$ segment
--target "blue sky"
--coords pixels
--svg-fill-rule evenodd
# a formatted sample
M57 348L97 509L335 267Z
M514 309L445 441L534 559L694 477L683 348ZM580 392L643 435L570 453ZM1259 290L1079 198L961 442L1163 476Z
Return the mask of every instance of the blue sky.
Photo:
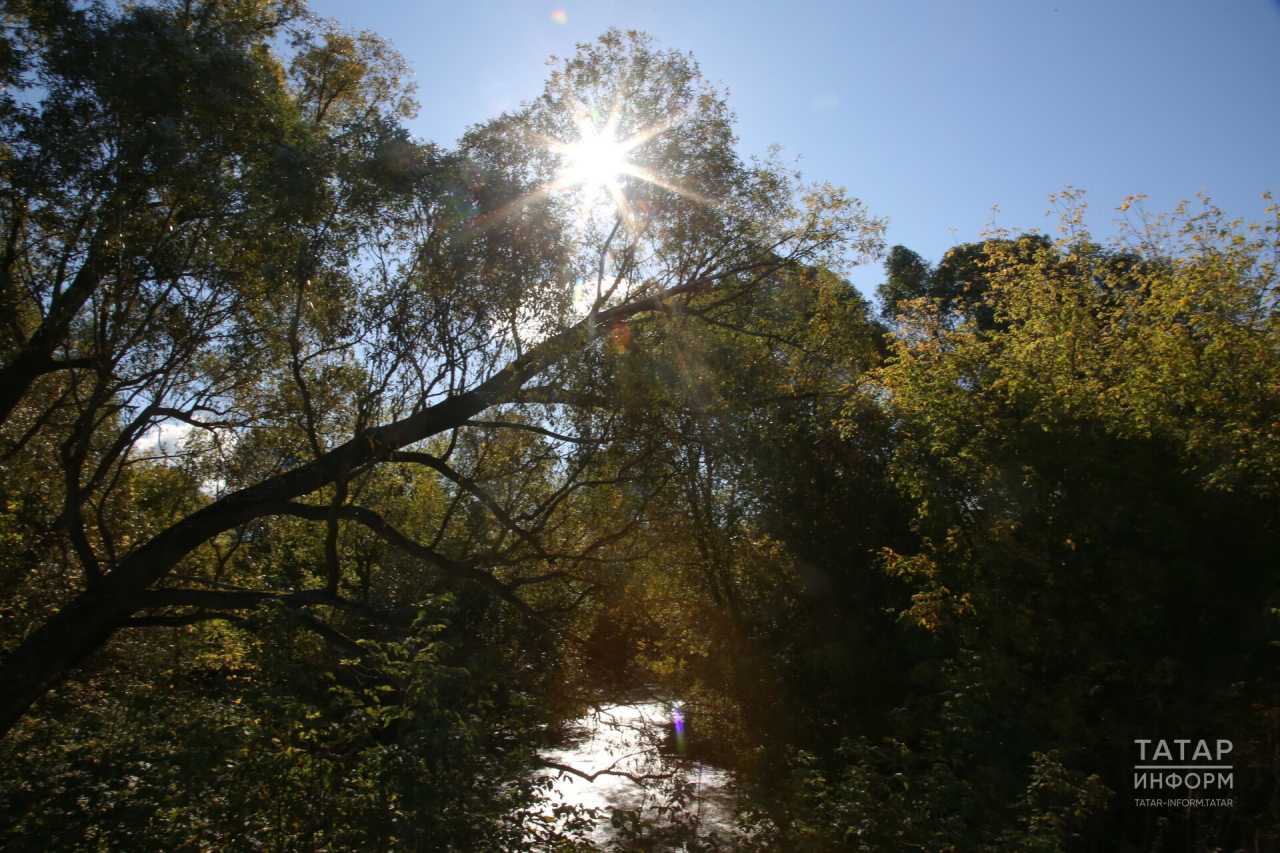
M844 185L877 215L891 218L887 237L935 261L949 246L978 238L998 205L995 223L1009 228L1051 230L1047 197L1068 184L1088 192L1096 234L1106 235L1113 209L1128 195L1146 193L1148 210L1163 211L1202 190L1232 217L1262 218L1261 192L1280 186L1280 1L1260 0L853 0L826 3L677 0L452 0L310 0L314 11L351 29L371 29L389 38L415 69L422 109L412 131L447 146L468 128L539 94L550 55L565 56L611 27L644 30L670 47L695 54L705 76L728 89L744 156L778 143L799 160L806 179ZM856 270L852 280L867 292L883 277L877 265Z

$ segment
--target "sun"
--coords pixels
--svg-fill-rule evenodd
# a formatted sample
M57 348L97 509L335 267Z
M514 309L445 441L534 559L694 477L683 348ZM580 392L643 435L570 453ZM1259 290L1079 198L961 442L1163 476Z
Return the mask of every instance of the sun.
M647 219L658 206L646 200L633 202L635 194L624 188L641 182L653 185L703 204L714 205L714 201L663 175L653 167L642 165L635 160L642 146L681 123L683 116L673 115L625 136L619 133L619 109L617 104L603 120L601 111L577 104L571 108L576 131L575 138L568 141L538 132L534 133L538 146L559 154L560 166L550 181L493 213L475 219L470 227L483 228L553 194L575 190L580 196L580 219L585 222L591 215L611 207L631 234L638 236L647 229Z
M626 157L633 147L618 141L602 131L584 134L577 142L565 145L562 150L564 166L560 174L560 183L566 186L582 186L587 188L606 187L631 170L633 166Z
M546 191L551 192L574 189L582 190L584 208L598 205L602 191L610 198L628 229L635 232L640 228L635 211L623 188L624 179L630 178L656 185L690 197L698 197L665 179L651 169L636 163L632 158L639 148L678 122L671 120L650 126L624 137L618 133L619 110L614 108L602 122L600 112L579 105L572 113L577 130L577 139L566 141L544 137L546 146L561 155L562 167Z
M620 139L618 133L618 110L612 110L601 125L599 111L578 107L572 113L577 129L577 139L570 141L547 139L549 147L561 154L562 166L551 186L551 190L581 189L585 192L584 203L591 203L600 191L607 191L624 217L629 219L629 208L620 181L628 176L652 181L648 171L629 159L636 149L660 132L662 128L652 128Z

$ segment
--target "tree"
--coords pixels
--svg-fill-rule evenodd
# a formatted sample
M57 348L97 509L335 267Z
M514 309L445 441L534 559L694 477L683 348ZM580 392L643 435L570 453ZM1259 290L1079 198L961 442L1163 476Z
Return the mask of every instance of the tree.
M941 314L961 320L975 319L981 328L988 329L994 325L993 309L983 301L990 288L990 270L1015 256L1028 260L1049 249L1052 242L1046 235L1022 234L1015 238L999 237L955 247L948 251L935 267L913 251L902 246L892 246L884 263L887 280L877 287L882 319L891 321L917 300L930 300Z
M1082 848L1099 840L1148 847L1156 837L1189 850L1222 849L1273 837L1276 769L1266 745L1274 735L1274 552L1277 545L1273 428L1277 418L1276 219L1245 226L1207 205L1125 223L1120 238L1101 246L1084 230L1078 194L1070 193L1060 240L1026 251L1006 235L979 245L990 325L975 310L959 321L935 301L908 305L893 356L879 372L871 397L884 402L896 430L894 480L916 504L917 547L883 551L883 569L915 587L911 602L900 610L903 645L916 635L915 688L900 707L892 743L850 742L844 782L833 787L825 815L861 837L914 840L926 849L1002 849L1013 840L1060 850L1079 834ZM1149 731L1233 731L1241 754L1231 818L1196 809L1169 822L1131 804L1133 756L1116 749Z
M484 588L539 624L593 587L592 568L627 550L657 476L616 382L617 353L647 325L688 314L714 322L805 265L837 266L848 250L875 250L879 226L834 188L815 187L797 204L797 179L772 159L744 165L733 152L729 112L687 58L614 31L560 67L537 102L471 133L452 154L411 139L398 122L412 111L400 61L381 40L307 27L294 3L214 3L78 8L52 3L23 7L9 46L14 78L31 100L6 102L5 301L13 308L6 346L6 533L26 546L5 568L10 591L0 719L6 731L49 689L119 634L216 621L247 625L242 614L270 601L295 610L327 641L357 649L349 635L410 622L392 579L408 565ZM613 173L600 178L564 169L583 137L617 149ZM282 533L303 522L317 537L281 563ZM282 31L293 35L287 62L268 46ZM192 435L176 446L160 441L181 423ZM56 478L27 477L54 459Z

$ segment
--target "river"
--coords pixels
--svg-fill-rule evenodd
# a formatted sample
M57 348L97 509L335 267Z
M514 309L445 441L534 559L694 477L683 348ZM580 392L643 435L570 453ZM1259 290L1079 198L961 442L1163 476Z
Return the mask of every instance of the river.
M709 835L724 836L734 814L730 772L686 758L691 734L682 702L651 697L603 704L567 725L562 743L539 753L548 767L543 771L553 781L550 802L595 811L594 827L585 836L603 848L615 842L654 851L698 849Z

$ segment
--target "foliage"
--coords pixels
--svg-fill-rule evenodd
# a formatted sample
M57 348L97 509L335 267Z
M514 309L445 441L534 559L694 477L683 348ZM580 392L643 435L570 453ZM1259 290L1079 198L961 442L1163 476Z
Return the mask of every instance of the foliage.
M993 813L1014 799L1018 764L1032 754L1051 755L1070 772L1037 770L1059 780L1086 773L1116 793L1110 815L1084 820L1102 801L1099 788L1075 782L1082 806L1063 809L1028 794L1025 845L1034 850L1036 833L1084 832L1132 844L1153 830L1154 814L1126 807L1132 740L1165 732L1232 731L1241 742L1267 736L1251 706L1271 703L1275 586L1270 567L1276 540L1271 432L1276 419L1275 222L1250 226L1227 221L1212 207L1124 223L1115 245L1100 247L1083 230L1078 194L1066 194L1062 239L1027 243L1001 235L966 253L985 258L982 276L993 323L976 314L957 322L937 300L906 302L895 354L869 388L895 419L894 480L916 501L919 548L885 550L883 568L915 588L910 604L899 611L904 631L933 636L934 650L914 670L919 688L899 713L896 735L954 774L980 810L942 808L937 827L961 814L966 830L1003 824ZM1226 844L1232 830L1209 813L1192 818L1187 850ZM1237 805L1251 822L1265 814L1275 773ZM958 743L943 732L965 732Z
M88 697L84 688L59 692L60 714L6 744L6 765L22 769L4 784L4 849L199 850L313 849L427 850L446 843L467 850L509 850L525 841L540 789L526 773L528 729L534 725L536 681L523 678L530 654L518 652L518 637L478 637L442 624L420 625L400 642L362 643L359 660L340 666L331 649L284 607L254 615L249 644L241 632L219 636L209 629L173 629L148 662L117 650L115 665L131 668L132 693ZM462 609L428 601L423 608L465 618Z
M824 376L832 404L843 411L843 439L823 442L821 414L806 421L807 440L782 451L777 409L763 445L716 438L751 474L725 478L727 502L746 511L703 521L720 538L733 604L709 601L679 628L678 648L656 672L682 685L737 738L728 754L740 769L742 808L735 844L742 850L923 850L1275 849L1276 766L1273 751L1277 518L1268 438L1274 423L1276 225L1229 222L1211 207L1123 223L1119 240L1102 247L1084 233L1078 195L1067 195L1061 240L1003 235L952 251L947 262L979 287L948 292L932 266L915 264L917 292L894 307L889 359L877 369ZM1231 809L1200 806L1174 814L1133 804L1134 738L1230 737L1240 751ZM911 257L896 251L885 266L899 280ZM862 560L845 542L879 554Z
M1051 242L1045 235L1022 234L1015 238L993 237L982 242L962 245L949 250L935 268L916 253L902 246L892 246L885 260L886 281L877 288L882 318L891 321L913 300L928 299L940 314L953 323L969 319L985 330L994 324L994 309L984 298L991 291L991 273L1015 260L1022 261L1049 247Z

